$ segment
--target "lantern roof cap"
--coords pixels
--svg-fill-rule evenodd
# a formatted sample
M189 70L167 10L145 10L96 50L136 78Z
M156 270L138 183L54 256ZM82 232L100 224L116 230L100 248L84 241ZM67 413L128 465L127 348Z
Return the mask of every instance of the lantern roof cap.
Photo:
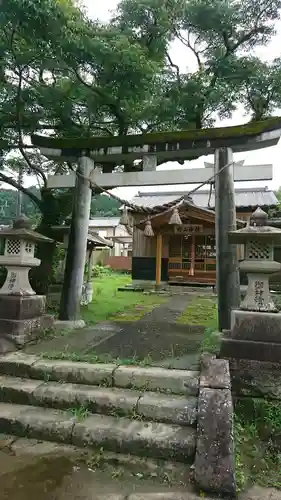
M5 239L9 238L14 239L19 239L27 241L38 242L42 241L47 243L47 242L51 243L53 240L32 229L32 221L23 214L22 214L14 221L12 226L8 228L4 229L0 231L0 237Z
M252 215L251 214L250 220L246 226L241 229L229 232L229 240L234 243L245 242L253 240L260 240L262 241L267 239L271 241L281 241L281 229L274 227L268 225L268 214L259 207L258 207Z

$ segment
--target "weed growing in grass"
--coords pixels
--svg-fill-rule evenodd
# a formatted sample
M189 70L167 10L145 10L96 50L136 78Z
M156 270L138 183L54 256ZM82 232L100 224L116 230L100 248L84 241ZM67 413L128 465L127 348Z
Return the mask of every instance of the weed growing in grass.
M85 419L89 414L89 410L84 406L79 406L81 407L73 408L69 409L69 411L74 417L77 421L81 421Z
M281 403L259 399L249 399L240 402L236 405L235 414L234 431L236 463L236 474L238 489L240 491L249 483L257 483L263 486L273 487L281 489L281 455L275 443L275 439L281 436Z
M220 349L221 337L221 333L213 330L213 328L206 328L204 332L204 335L203 340L201 346L201 352L207 352L213 354L218 354Z
M94 364L114 364L119 365L148 366L152 365L152 359L149 353L145 358L141 359L135 356L128 358L111 357L110 355L98 355L94 353L88 354L80 354L73 352L63 351L61 352L56 351L52 352L44 352L40 354L43 359L60 360L66 360L76 362L84 362Z

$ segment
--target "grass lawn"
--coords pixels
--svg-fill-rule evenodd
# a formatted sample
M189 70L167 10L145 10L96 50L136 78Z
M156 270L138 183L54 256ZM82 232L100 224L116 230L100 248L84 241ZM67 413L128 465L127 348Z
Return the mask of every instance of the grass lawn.
M145 295L141 292L132 292L128 291L122 292L117 291L118 287L128 285L131 281L131 277L128 275L113 273L103 276L94 278L94 297L92 303L87 306L82 308L82 316L87 324L92 324L110 319L124 321L136 321L155 307L167 301L168 297L153 295Z

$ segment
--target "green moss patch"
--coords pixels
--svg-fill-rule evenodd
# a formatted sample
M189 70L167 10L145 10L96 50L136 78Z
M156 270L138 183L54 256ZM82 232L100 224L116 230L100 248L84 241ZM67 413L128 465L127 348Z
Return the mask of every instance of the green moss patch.
M192 141L217 139L222 138L229 139L237 137L258 135L265 131L272 130L281 126L281 117L274 117L258 122L252 122L238 126L200 129L193 129L181 131L122 136L108 137L76 138L58 138L33 135L32 140L33 144L37 146L53 148L86 149L96 149L123 145L124 146L136 146L146 144L157 144L188 140Z
M152 311L156 307L162 304L168 300L163 298L150 296L151 303L147 303L137 304L132 308L127 311L119 312L118 314L111 316L111 319L115 321L137 321L141 319L144 315Z
M204 326L215 329L217 324L217 303L210 298L204 297L197 297L192 299L190 303L182 314L177 320L177 323L182 324Z

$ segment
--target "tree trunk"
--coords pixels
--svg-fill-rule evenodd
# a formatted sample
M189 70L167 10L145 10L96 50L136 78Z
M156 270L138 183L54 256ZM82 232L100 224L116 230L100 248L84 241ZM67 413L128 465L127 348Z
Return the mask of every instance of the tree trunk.
M63 204L60 198L55 196L50 190L42 189L41 191L41 195L43 203L42 210L42 218L36 230L43 235L53 239L55 235L52 229L53 226L62 224L66 216L69 215L70 210L70 206L66 199ZM41 263L39 267L32 270L31 277L31 283L36 293L46 295L50 284L54 276L53 264L57 245L55 240L51 243L39 243L36 252L36 257L40 259Z
M93 162L89 158L82 156L79 161L78 170L81 176L77 176L76 181L75 193L73 199L73 205L72 218L69 239L64 280L61 298L59 319L68 321L79 319L81 296L84 277L84 273L87 243L88 228L89 224L90 210L92 192L88 181L84 181L83 176L88 177L93 166Z

